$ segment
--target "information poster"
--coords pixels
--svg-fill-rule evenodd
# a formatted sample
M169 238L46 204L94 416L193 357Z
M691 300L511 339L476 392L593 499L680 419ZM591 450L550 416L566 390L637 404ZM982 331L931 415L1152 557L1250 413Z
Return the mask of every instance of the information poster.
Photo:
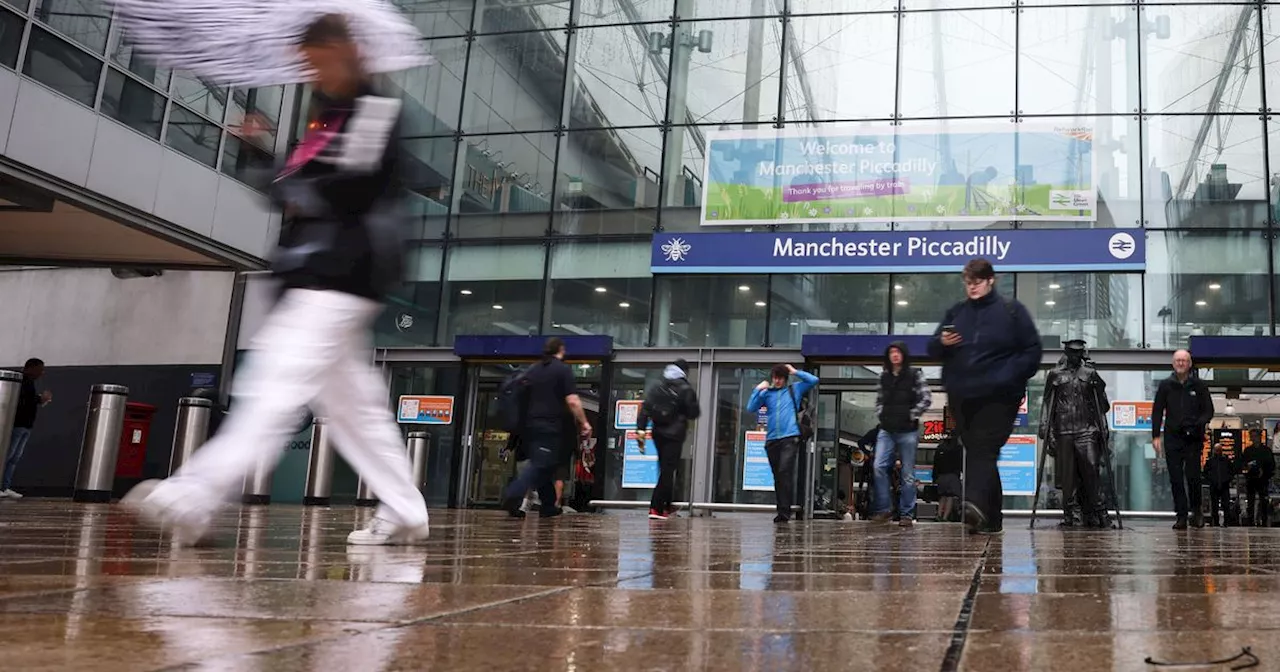
M1014 425L1016 427L1025 427L1029 425L1029 414L1028 397L1024 394L1019 406Z
M767 433L762 431L745 431L742 489L746 491L774 491L774 480L765 448Z
M1251 445L1251 437L1241 429L1223 428L1216 428L1207 432L1203 446L1201 463L1202 467L1212 453L1212 448L1215 443L1221 444L1224 453L1234 462L1242 455L1244 449Z
M1037 437L1033 435L1013 435L1001 449L997 464L1004 495L1031 496L1035 494L1037 462Z
M931 465L917 465L914 470L915 477L918 487L933 483L933 473L934 467Z
M1114 401L1108 414L1112 430L1119 432L1145 432L1150 433L1152 429L1153 403L1149 401Z
M636 429L638 424L638 415L643 404L642 400L618 400L615 405L614 424L615 429L623 430L630 429Z
M454 409L454 397L442 395L404 395L399 398L397 419L400 424L447 425L452 424Z
M659 469L657 448L651 437L646 438L644 452L642 453L637 439L639 434L633 430L627 430L624 438L622 487L629 489L651 489L656 487L659 476Z

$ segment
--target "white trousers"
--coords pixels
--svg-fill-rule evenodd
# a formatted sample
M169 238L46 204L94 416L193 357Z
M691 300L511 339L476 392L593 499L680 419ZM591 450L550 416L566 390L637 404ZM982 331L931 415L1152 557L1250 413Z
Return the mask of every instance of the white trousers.
M335 291L287 290L255 338L243 369L237 374L234 389L234 404L220 433L194 453L175 475L157 487L154 495L177 515L209 518L227 499L240 497L245 477L264 459L280 459L287 439L296 432L307 408L326 421L335 449L371 488L381 504L376 515L398 525L415 527L427 524L428 515L423 496L412 484L411 465L390 408L386 383L373 364L369 329L383 307L378 302Z

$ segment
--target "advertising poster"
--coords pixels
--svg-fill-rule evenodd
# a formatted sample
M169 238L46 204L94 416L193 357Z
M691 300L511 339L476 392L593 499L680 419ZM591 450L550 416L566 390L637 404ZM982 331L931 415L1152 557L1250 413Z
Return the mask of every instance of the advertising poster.
M1004 495L1012 495L1031 496L1035 494L1037 461L1037 437L1033 435L1013 435L1001 449L997 464Z
M765 447L767 433L762 431L745 431L742 489L746 491L774 491L774 482Z
M707 131L702 225L768 225L810 220L829 222L943 221L960 222L987 222L1003 220L1097 221L1092 127L1023 123L958 126L898 126L875 124L830 127Z
M1119 432L1152 432L1153 401L1113 401L1108 415L1112 430Z
M1019 406L1014 425L1016 427L1025 427L1029 425L1029 414L1028 397L1024 394Z
M439 395L404 395L399 398L397 419L400 424L447 425L452 423L454 408L454 397Z
M1202 468L1211 454L1214 443L1221 443L1224 452L1233 462L1243 454L1243 450L1251 445L1252 441L1248 433L1240 429L1224 428L1218 428L1207 431L1201 457Z
M1263 418L1264 440L1271 443L1272 452L1277 452L1280 448L1276 443L1280 443L1280 426L1280 418Z
M639 412L643 404L643 400L620 400L616 402L614 418L615 422L614 425L615 429L623 430L628 429L636 429L637 425Z
M625 433L624 439L622 488L633 489L651 489L656 487L659 475L658 454L656 446L651 438L646 438L644 452L641 453L636 431L630 430Z
M933 465L917 465L914 470L914 474L918 487L933 483Z

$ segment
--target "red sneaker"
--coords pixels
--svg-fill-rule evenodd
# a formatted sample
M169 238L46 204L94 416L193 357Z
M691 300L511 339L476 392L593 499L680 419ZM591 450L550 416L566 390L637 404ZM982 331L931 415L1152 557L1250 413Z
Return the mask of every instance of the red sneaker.
M669 517L667 513L660 512L654 509L651 509L648 516L649 520L668 520Z

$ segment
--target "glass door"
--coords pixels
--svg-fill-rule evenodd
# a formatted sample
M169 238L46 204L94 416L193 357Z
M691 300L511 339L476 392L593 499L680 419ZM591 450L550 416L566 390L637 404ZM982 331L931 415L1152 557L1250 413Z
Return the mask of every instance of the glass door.
M855 449L862 437L876 425L874 388L867 385L843 386L833 388L824 382L818 398L816 424L817 447L813 486L813 509L816 516L842 517L848 512L856 516L857 505L867 496L865 474L861 473L861 465L853 460Z

